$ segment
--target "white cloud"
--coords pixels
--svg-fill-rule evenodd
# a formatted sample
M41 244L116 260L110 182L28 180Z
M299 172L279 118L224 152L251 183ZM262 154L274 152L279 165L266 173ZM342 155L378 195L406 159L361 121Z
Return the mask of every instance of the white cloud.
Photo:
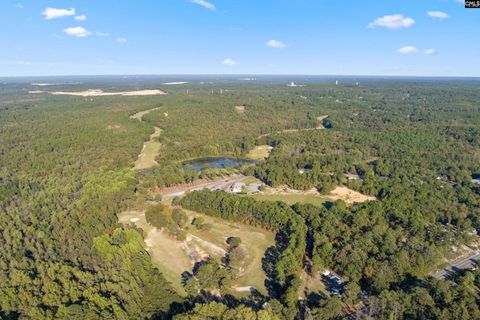
M60 9L47 7L42 13L46 20L48 20L65 17L70 16L74 16L75 14L75 10L74 8L66 9Z
M96 32L96 35L100 37L108 37L109 35L109 33L100 32Z
M432 48L428 48L430 49L426 49L424 52L425 55L430 55L428 56L434 55L436 54L436 50Z
M440 19L445 19L449 18L449 15L447 13L440 11L428 11L427 14L430 17Z
M397 48L397 52L407 55L408 54L413 54L418 53L418 49L416 47L410 46L404 46L406 47L402 47L398 49Z
M117 41L119 44L123 44L127 42L127 39L125 38L119 37L118 39L117 37Z
M201 6L207 9L214 11L216 9L215 5L207 1L203 0L190 0L190 2Z
M84 21L88 18L84 15L78 15L80 16L76 16L75 19L75 20L80 21Z
M266 45L269 47L274 48L284 48L287 46L284 43L278 40L269 40Z
M396 14L392 15L386 15L380 18L375 19L375 20L368 25L369 28L379 27L383 27L391 29L396 29L407 28L415 24L415 20L411 18L403 16L404 15L399 14Z
M91 33L84 28L82 27L72 27L64 29L64 32L68 35L78 37L86 37L90 35Z
M222 64L230 66L233 66L238 64L238 62L230 58L226 58L226 59L222 61Z
M29 65L33 64L29 61L20 60L18 61L14 61L13 64L20 65Z
M14 6L19 9L24 9L24 5L23 5L19 3Z

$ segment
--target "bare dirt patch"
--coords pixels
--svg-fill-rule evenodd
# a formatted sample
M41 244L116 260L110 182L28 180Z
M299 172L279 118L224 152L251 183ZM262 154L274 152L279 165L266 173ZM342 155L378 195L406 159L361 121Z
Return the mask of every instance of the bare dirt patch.
M31 83L32 86L52 86L69 85L78 85L82 83L80 82L66 82L62 83Z
M183 81L180 81L176 82L169 82L161 83L164 85L180 85L187 84L190 82Z
M244 114L245 112L245 106L236 106L234 107L236 112L239 114Z
M350 189L344 186L338 186L328 194L327 197L333 200L344 200L347 204L361 203L363 202L376 200L376 198L372 196L365 195L358 192Z
M364 195L356 191L350 189L344 186L338 186L328 194L321 194L314 188L307 190L298 190L290 188L287 186L281 186L276 188L267 187L264 191L257 194L260 196L273 196L272 200L281 200L281 196L286 196L287 200L292 201L292 196L297 196L299 202L305 201L308 202L313 203L311 197L317 197L320 204L322 199L331 201L342 200L348 204L361 203L367 201L376 200L376 197Z

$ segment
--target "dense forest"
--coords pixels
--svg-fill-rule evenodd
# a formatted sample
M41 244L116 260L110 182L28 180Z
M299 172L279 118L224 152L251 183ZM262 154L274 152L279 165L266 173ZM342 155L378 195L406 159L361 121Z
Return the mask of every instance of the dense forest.
M142 236L137 230L119 227L115 213L130 206L135 199L136 177L129 168L138 151L138 147L147 136L151 128L129 121L127 110L113 103L75 99L54 98L16 103L8 101L8 97L3 97L0 110L0 241L2 249L0 253L0 308L2 317L41 319L63 318L67 319L96 318L110 318L127 319L167 315L171 304L180 299L151 263L149 255L144 251Z
M437 280L429 276L451 255L451 248L471 243L480 229L480 186L472 179L480 174L480 92L476 81L420 80L370 80L358 85L311 84L296 88L267 83L243 84L228 81L215 84L191 84L189 93L174 88L167 96L123 97L67 97L28 94L29 83L0 84L0 304L0 318L13 319L341 319L349 316L359 319L479 319L480 272L462 272L449 280ZM117 213L141 207L151 198L147 190L231 174L233 170L209 170L199 173L182 163L189 159L217 156L243 157L258 144L274 147L268 160L237 169L274 187L285 185L300 190L315 188L325 194L340 184L373 196L378 200L348 206L342 201L328 202L321 206L258 201L249 197L209 191L197 191L172 201L176 208L152 207L146 212L148 221L181 240L185 216L178 206L222 219L259 227L276 232L276 245L265 252L264 266L268 296L206 300L193 289L185 299L176 292L152 262L143 242L143 230L118 224ZM343 296L298 301L301 271L332 269L349 281ZM154 167L136 172L131 169L154 127L161 127L161 149ZM213 262L193 275L199 282L204 274L225 272ZM152 109L141 121L129 118L137 112ZM353 313L346 312L345 305L364 305ZM81 84L82 90L101 84ZM216 286L211 280L205 288ZM127 83L116 87L130 88Z

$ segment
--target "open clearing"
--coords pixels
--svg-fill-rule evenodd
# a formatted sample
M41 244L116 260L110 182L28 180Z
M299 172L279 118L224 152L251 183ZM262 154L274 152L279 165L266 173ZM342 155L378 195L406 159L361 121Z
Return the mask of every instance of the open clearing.
M272 147L268 145L262 145L254 147L251 151L250 149L249 153L245 156L250 159L259 161L264 160L268 158L273 148L274 147Z
M201 231L190 225L185 229L188 234L186 240L182 242L175 240L147 223L143 212L139 211L124 212L118 215L119 222L125 224L133 223L144 230L146 248L152 257L152 261L179 292L185 294L181 282L181 274L185 271L191 272L194 263L202 260L209 256L221 258L227 248L226 239L231 236L241 237L242 244L248 255L245 268L241 273L241 277L234 282L234 287L253 287L265 294L264 282L266 278L262 268L262 260L264 253L268 247L274 245L274 234L271 232L241 224L231 222L186 210L190 221L195 217L202 217L206 223L211 224L212 228L208 231Z
M206 222L212 224L213 228L209 232L200 231L191 226L188 231L222 248L227 249L226 239L232 236L239 237L242 241L242 245L245 249L248 255L246 267L241 276L234 284L239 287L245 287L250 286L265 294L266 290L264 284L266 277L262 267L262 259L267 248L275 244L274 237L274 233L261 229L242 224L226 221L221 219L208 216L186 210L190 217L202 216Z
M63 82L58 83L31 83L32 86L52 86L69 85L78 85L83 84L80 82Z
M244 114L245 112L245 106L235 106L235 111L239 114Z
M164 85L180 85L187 84L190 82L183 81L180 81L176 82L169 82L161 83Z
M56 91L52 92L48 91L41 91L37 90L31 91L28 92L33 94L44 93L48 93L52 95L68 95L86 97L112 96L118 95L125 96L136 96L159 95L166 95L167 93L161 90L156 89L152 90L138 90L134 91L112 92L105 92L99 89L91 89L89 90L76 92L72 91L73 92Z
M155 159L159 152L161 147L161 143L157 140L159 139L161 133L161 129L155 126L155 131L150 135L150 140L144 143L142 150L137 159L134 166L134 170L140 170L152 167L157 163Z
M130 116L131 119L136 119L140 121L142 121L143 116L153 111L159 110L160 108L159 106L158 108L154 108L139 112L136 113Z
M127 225L132 223L143 230L146 249L150 254L153 262L159 269L168 281L171 282L175 289L181 294L186 294L181 284L181 272L191 269L192 265L188 255L183 251L185 250L182 246L183 243L175 240L171 238L147 223L143 212L135 211L119 213L118 216L119 222Z
M365 195L358 192L350 189L344 186L337 186L336 188L329 193L326 197L327 197L332 200L343 200L348 204L359 203L376 200L376 198L372 196Z
M343 186L338 186L328 194L321 194L314 188L307 190L296 190L285 186L281 186L276 188L267 187L264 191L257 193L253 195L257 200L283 201L290 204L298 202L301 203L309 203L318 205L328 201L344 200L348 204L361 203L367 201L376 200L376 198L372 196L367 196Z
M155 130L150 137L150 140L144 143L142 150L137 159L134 166L134 170L140 170L152 167L157 163L155 159L159 153L161 146L161 144L158 139L160 136L162 130L155 126ZM161 108L154 108L136 113L130 116L131 119L136 119L142 121L143 116L153 111L160 109Z

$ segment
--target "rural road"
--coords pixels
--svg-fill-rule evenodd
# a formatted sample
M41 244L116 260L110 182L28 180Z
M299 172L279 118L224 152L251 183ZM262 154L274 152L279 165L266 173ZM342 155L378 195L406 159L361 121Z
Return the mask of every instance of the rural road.
M462 269L467 269L473 267L475 264L475 262L480 262L480 252L476 252L475 254L454 264L450 265L446 268L435 273L433 276L434 277L438 279L444 279L450 274Z
M176 190L168 193L162 194L163 198L169 198L177 196L181 196L189 192L197 190L208 189L213 191L216 190L222 190L229 185L234 183L239 182L246 178L246 176L240 175L228 178L223 180L211 181L197 185L193 186L184 187L180 187Z

